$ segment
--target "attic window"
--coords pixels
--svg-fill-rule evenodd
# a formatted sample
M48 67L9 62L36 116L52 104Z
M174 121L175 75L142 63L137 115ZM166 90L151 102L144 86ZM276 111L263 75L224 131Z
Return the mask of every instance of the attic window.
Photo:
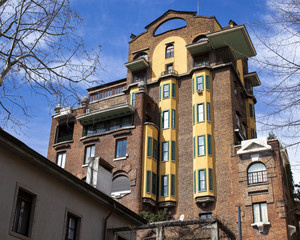
M174 19L170 19L164 22L160 25L158 27L154 32L154 36L161 34L162 34L169 31L178 29L182 28L186 26L186 21L184 19L178 18L172 18Z

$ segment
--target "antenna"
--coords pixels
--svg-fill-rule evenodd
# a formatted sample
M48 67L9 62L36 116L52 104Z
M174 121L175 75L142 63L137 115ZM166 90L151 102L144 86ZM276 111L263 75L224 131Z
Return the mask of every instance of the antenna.
M199 7L199 0L197 0L197 15L199 15L199 10L200 12Z

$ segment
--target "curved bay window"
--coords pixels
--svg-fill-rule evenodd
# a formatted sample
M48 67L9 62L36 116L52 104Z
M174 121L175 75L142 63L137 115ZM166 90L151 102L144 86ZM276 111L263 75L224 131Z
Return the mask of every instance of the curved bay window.
M262 163L253 163L248 169L248 184L254 184L267 182L267 171L265 165Z
M169 58L174 57L174 45L172 44L166 46L165 58Z

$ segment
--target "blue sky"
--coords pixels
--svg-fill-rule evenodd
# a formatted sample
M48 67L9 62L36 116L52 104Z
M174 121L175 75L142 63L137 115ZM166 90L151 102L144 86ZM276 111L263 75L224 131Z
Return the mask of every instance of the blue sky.
M95 48L100 44L102 47L101 58L102 70L97 72L95 79L107 82L126 77L126 69L123 63L127 62L128 50L128 43L131 33L137 35L141 33L145 30L145 26L150 23L170 9L184 11L197 11L197 0L153 0L149 1L143 0L71 0L71 6L80 14L84 21L83 26L79 26L78 31L83 37L86 47L90 49ZM238 24L257 24L265 21L265 16L269 14L268 0L216 0L212 1L204 0L199 0L199 15L208 16L215 16L222 27L227 26L230 19L234 20ZM30 109L32 116L23 128L21 133L9 128L4 129L12 134L43 155L47 155L48 144L51 124L51 115L54 109L48 105L47 99L32 94L28 90L23 96L31 99L30 105ZM258 102L256 109L258 115L264 113L265 107L258 97ZM290 156L292 163L297 165L295 149L290 149ZM299 175L300 168L293 167L294 175ZM250 63L250 71L256 71L255 64ZM268 135L264 132L258 132L259 136ZM247 28L253 41L253 36L249 27Z

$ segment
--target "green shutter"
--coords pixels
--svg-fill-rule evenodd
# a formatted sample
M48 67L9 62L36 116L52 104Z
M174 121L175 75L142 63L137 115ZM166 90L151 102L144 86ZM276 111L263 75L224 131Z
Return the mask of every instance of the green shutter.
M193 124L195 124L195 105L193 105Z
M207 102L207 110L206 108L207 112L207 121L211 121L211 111L210 104L211 103Z
M175 110L172 109L172 128L175 128Z
M153 140L153 158L156 160L158 160L158 143L154 138Z
M194 171L194 193L196 193L196 188L197 190L196 185L196 171Z
M212 154L212 150L211 139L211 135L208 134L207 136L208 140L208 154L211 155Z
M156 195L156 184L157 180L156 175L155 173L152 173L152 194Z
M162 130L164 127L164 112L162 112L161 120L162 122Z
M194 78L192 78L192 93L194 93Z
M174 196L175 196L175 176L173 173L171 176L171 195Z
M164 192L163 189L163 185L164 175L161 175L161 184L160 182L161 194L159 195L163 196Z
M152 151L152 137L148 137L148 141L147 152L147 156L150 157L151 157Z
M195 136L193 139L193 156L195 159Z
M171 144L171 160L174 161L175 161L175 141L172 141Z
M210 167L209 170L209 191L213 191L213 171Z
M210 82L209 75L206 75L206 89L209 90L210 88Z
M176 92L176 87L175 83L172 83L172 97L175 98Z
M129 104L131 104L131 94L129 94Z
M146 193L150 193L150 189L151 175L151 171L147 171L147 174L146 179L147 177L146 182Z

